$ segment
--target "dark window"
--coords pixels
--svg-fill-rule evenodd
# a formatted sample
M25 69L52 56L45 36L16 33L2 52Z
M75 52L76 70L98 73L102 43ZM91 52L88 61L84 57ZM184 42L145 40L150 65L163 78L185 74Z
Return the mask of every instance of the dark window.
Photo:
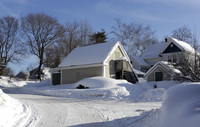
M175 58L173 58L173 63L176 63L177 61L177 59Z
M155 81L163 81L163 72L155 72Z

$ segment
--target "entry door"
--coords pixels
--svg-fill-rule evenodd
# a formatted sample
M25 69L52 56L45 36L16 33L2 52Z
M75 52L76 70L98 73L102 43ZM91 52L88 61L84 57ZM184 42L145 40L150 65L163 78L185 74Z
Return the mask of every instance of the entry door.
M163 81L163 72L155 72L155 81Z
M60 83L61 77L61 73L56 73L52 74L52 84L55 85L59 85Z

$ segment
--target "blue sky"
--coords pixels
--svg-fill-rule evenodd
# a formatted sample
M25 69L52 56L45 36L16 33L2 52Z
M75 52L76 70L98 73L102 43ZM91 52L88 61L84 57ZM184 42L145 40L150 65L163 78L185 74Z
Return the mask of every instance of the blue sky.
M146 25L151 25L152 29L156 31L156 37L161 41L166 35L170 35L172 30L184 25L188 25L192 30L199 31L200 27L200 18L199 14L200 10L200 1L196 0L142 0L81 0L0 0L0 17L8 15L14 16L18 18L27 14L32 13L43 12L52 16L56 17L60 23L64 24L67 22L74 21L87 20L91 24L95 31L99 31L103 28L109 33L111 28L115 23L114 19L121 18L123 22L129 23L132 22L140 23ZM31 59L26 58L25 64L15 65L15 73L23 68L25 69L27 64L33 64L32 59L37 59L33 57L30 57ZM34 61L37 62L37 60Z

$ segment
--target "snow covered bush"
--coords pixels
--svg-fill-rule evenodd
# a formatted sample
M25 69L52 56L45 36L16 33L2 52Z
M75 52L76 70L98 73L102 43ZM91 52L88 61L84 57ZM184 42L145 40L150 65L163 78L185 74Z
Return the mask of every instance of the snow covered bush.
M200 120L200 84L198 83L184 83L186 84L181 84L173 87L167 90L164 95L163 98L163 102L161 112L162 127L199 127L200 123L199 118Z

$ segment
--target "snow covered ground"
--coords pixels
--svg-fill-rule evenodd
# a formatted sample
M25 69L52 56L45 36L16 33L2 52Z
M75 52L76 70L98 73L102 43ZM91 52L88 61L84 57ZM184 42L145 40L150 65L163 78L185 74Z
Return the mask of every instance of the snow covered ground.
M0 89L0 121L0 127L11 127L15 126L20 127L24 126L27 122L31 114L31 110L28 105L24 104L17 100L12 98L6 94Z
M180 83L172 81L146 83L145 81L135 84L131 84L124 80L117 80L108 78L96 77L84 79L74 84L69 84L54 86L50 85L50 79L39 83L24 81L21 82L12 80L14 85L8 83L4 77L5 80L0 80L0 84L2 83L4 87L2 88L6 93L20 101L13 99L26 109L25 113L26 118L21 119L13 118L13 119L22 125L26 122L25 126L57 127L62 126L82 127L95 126L100 127L105 126L114 127L118 126L139 127L176 127L181 124L176 121L188 120L189 125L199 125L198 121L199 115L199 103L198 92L192 92L195 88L200 86L200 85L188 83L186 84L176 85ZM88 89L75 89L79 84L90 88ZM17 126L16 122L15 123L8 126ZM162 105L162 97L164 93L164 99ZM152 88L156 84L158 88ZM5 114L5 119L9 119ZM20 87L16 87L18 83ZM7 84L8 88L4 88ZM19 110L16 111L20 114ZM188 111L184 114L185 111ZM182 114L186 115L182 116Z

